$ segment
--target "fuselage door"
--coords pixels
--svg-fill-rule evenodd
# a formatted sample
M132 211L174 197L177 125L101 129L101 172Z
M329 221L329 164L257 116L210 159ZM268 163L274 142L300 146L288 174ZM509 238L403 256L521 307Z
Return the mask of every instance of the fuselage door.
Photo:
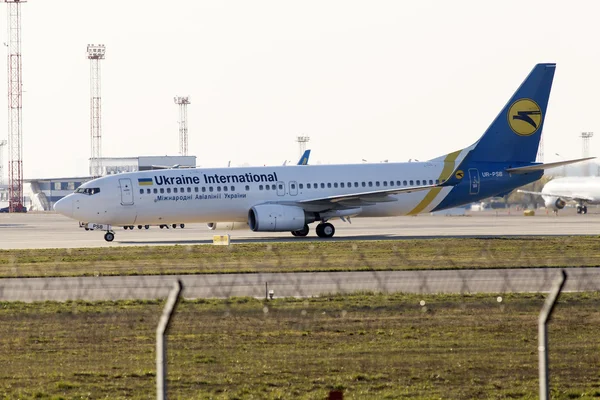
M293 196L296 196L298 193L298 185L296 181L293 181L289 182L289 194Z
M284 196L285 194L285 183L281 181L279 181L275 184L277 184L277 195L280 196Z
M121 194L121 204L125 206L134 205L134 200L132 186L131 179L127 178L122 178L124 179L119 179L120 190Z
M471 168L467 171L469 172L470 186L470 193L471 195L475 195L479 194L480 188L480 178L478 173L478 169L474 168Z

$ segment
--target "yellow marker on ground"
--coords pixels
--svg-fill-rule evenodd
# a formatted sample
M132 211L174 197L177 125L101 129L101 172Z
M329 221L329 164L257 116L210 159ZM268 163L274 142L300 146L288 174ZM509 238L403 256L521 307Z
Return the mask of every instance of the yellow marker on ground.
M228 234L226 235L214 235L213 238L213 245L224 245L229 246L230 244L230 235Z

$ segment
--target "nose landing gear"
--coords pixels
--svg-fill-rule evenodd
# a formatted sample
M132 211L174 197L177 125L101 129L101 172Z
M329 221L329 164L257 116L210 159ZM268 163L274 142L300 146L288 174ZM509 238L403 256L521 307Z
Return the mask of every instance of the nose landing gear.
M114 239L114 232L110 231L107 231L104 236L104 239L108 242L112 242Z

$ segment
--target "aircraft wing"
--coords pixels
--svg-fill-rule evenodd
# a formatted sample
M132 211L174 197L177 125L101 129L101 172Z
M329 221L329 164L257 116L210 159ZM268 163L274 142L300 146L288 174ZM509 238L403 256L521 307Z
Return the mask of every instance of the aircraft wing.
M543 192L536 192L521 190L516 191L522 193L542 196L546 196L560 198L564 200L575 201L583 201L592 202L596 200L589 196L576 194L570 195L558 194L546 192L542 193Z
M295 203L303 207L310 206L317 206L340 209L352 207L356 207L366 205L371 205L377 203L398 201L389 195L416 192L442 187L439 185L424 185L411 187L389 189L354 193L350 194L338 195L302 200Z

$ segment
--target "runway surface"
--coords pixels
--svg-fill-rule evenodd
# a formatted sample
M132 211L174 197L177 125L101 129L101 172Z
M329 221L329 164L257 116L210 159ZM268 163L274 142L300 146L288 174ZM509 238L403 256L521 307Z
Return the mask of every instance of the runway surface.
M475 237L541 235L600 235L600 214L593 213L598 209L592 208L590 214L577 216L572 209L562 213L557 217L551 214L547 215L543 212L533 217L524 217L521 212L512 212L511 216L504 210L500 212L489 211L476 213L466 216L441 216L421 215L414 217L402 217L355 219L349 224L335 219L336 235L332 240L377 240L440 237ZM185 229L160 229L154 226L147 230L125 230L117 228L114 242L105 242L102 231L86 231L78 227L77 222L53 213L31 214L0 214L0 249L103 247L150 245L205 244L212 243L212 235L229 233L233 243L325 240L317 238L312 224L310 235L304 238L295 238L289 233L257 233L246 230L229 231L209 231L204 224L187 224Z
M150 299L165 298L176 280L181 278L184 288L183 297L188 298L225 298L237 296L264 298L271 289L276 297L308 297L328 294L361 291L418 293L424 294L443 293L498 293L521 292L548 292L561 270L546 268L526 269L413 271L334 272L287 274L283 273L162 276L90 277L66 278L19 278L0 279L0 301L41 301ZM600 291L600 268L567 268L568 279L564 291Z

